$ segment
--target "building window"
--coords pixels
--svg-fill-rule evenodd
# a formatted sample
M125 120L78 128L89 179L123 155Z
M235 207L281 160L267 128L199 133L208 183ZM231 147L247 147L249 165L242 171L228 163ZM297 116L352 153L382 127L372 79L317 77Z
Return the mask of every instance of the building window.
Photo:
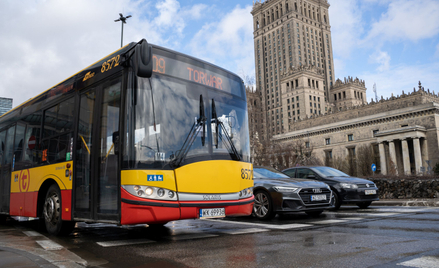
M353 141L354 139L353 134L349 134L348 137L348 141Z
M326 138L325 140L325 144L328 145L330 145L330 138Z
M305 146L306 148L310 148L310 143L309 142L305 142Z

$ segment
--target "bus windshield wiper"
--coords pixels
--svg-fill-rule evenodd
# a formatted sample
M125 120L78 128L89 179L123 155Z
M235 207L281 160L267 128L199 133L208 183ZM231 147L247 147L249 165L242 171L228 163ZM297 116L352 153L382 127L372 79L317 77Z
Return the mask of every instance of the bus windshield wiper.
M237 160L237 161L241 160L241 158L235 146L222 121L218 119L214 99L212 99L212 120L215 124L215 130L216 136L215 134L214 140L216 148L218 148L218 137L224 142L223 135L220 134L224 132L225 140L224 144L230 155L233 160ZM222 131L220 133L219 130L221 126Z
M202 146L206 145L205 144L205 135L206 131L205 128L206 118L204 108L204 103L202 95L200 95L200 103L199 108L200 112L199 117L194 123L191 128L182 147L179 151L176 152L176 157L171 161L171 165L180 166L189 151L190 148L195 141L197 137L201 130L202 128L202 133L203 133L201 138Z

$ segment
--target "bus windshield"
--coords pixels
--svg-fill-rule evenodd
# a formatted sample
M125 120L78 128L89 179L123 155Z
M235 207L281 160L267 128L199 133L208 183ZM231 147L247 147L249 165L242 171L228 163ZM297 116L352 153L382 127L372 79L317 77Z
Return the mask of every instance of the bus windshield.
M136 78L136 86L128 90L127 99L126 143L124 155L124 168L153 169L172 169L179 166L199 161L212 160L237 160L233 152L237 153L242 161L250 162L250 151L248 138L248 117L245 99L201 85L168 76L154 74L151 78ZM212 118L212 107L214 107L216 117L218 121ZM231 147L237 150L231 151ZM183 154L182 150L187 150Z

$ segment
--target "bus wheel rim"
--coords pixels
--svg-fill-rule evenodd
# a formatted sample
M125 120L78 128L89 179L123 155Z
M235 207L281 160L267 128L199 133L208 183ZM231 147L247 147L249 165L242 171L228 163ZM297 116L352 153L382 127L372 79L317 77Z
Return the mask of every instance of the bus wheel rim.
M46 199L44 209L44 215L46 222L50 223L55 226L59 217L59 199L55 192L53 193Z

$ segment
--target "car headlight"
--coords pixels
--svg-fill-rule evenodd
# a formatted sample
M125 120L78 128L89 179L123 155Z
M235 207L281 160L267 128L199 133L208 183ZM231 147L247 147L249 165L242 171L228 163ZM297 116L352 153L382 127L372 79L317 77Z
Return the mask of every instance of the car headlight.
M344 183L340 183L340 186L343 188L353 189L357 189L359 187L355 184Z
M296 187L288 187L278 186L274 186L273 189L278 192L283 192L287 193L296 192L300 189Z

